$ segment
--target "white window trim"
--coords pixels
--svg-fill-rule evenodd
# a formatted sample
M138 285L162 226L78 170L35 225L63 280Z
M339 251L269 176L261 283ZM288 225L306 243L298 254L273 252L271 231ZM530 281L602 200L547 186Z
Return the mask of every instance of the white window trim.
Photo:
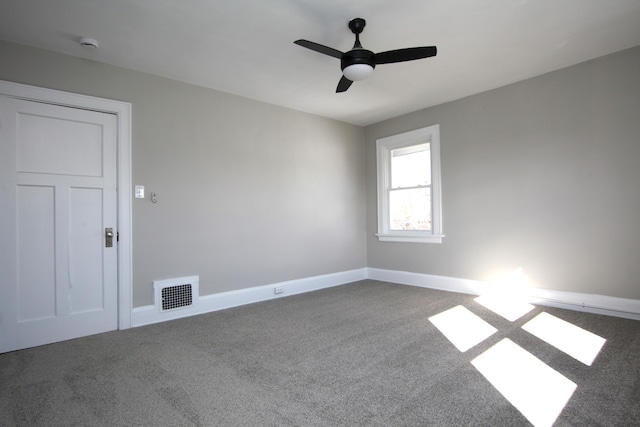
M389 242L436 243L441 243L444 236L442 224L441 181L440 156L440 142L439 125L434 125L376 140L377 158L377 183L378 205L378 231L376 235L380 241ZM389 211L389 202L390 172L391 150L420 144L430 142L431 158L432 231L402 231L390 230Z

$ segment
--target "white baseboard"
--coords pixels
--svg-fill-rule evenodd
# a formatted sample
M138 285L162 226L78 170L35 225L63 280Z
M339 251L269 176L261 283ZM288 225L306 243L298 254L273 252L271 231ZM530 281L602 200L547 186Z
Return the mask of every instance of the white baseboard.
M525 296L529 303L535 304L624 318L640 320L640 300L620 298L600 295L557 291L538 288L530 288L525 291ZM477 295L489 292L494 289L485 282L466 279L407 272L372 268L367 268L367 278L376 280L440 290Z
M134 308L132 312L132 326L136 327L220 310L263 301L285 297L367 279L367 268L353 270L271 284L238 290L202 296L195 304L183 309L161 312L153 305ZM275 294L273 289L277 287L282 288L282 293Z
M388 270L372 268L367 268L367 278L370 279L420 287L476 295L482 294L488 289L484 282L472 280L408 272L392 270Z
M372 268L364 268L353 270L271 284L267 285L203 296L194 305L184 309L162 312L154 306L135 307L132 312L132 326L136 327L225 309L253 303L275 299L341 285L366 279L371 279L400 284L474 295L481 295L488 292L493 288L485 282L459 278ZM532 288L526 291L526 298L530 303L535 304L631 319L640 321L640 300L626 299L600 295L578 293ZM282 288L282 293L274 294L275 287Z

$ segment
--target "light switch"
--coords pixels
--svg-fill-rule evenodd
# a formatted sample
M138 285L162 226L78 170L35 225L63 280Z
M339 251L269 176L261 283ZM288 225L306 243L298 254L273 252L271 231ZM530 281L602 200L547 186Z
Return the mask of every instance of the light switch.
M136 185L135 188L135 198L142 199L144 198L144 186L142 185Z

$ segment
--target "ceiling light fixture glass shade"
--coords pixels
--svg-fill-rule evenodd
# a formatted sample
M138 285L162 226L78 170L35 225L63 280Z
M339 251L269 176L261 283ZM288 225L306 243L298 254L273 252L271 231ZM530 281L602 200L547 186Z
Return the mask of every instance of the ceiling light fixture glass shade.
M343 73L346 78L352 81L358 81L363 80L367 78L372 74L374 69L371 65L365 64L359 63L361 64L353 64L348 66L343 69Z

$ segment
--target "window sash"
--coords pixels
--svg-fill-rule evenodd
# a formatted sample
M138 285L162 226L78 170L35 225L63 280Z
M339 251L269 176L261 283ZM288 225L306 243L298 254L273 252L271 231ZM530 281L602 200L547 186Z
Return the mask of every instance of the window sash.
M392 149L391 151L390 163L391 179L390 184L391 188L404 188L422 185L431 185L431 158L430 143L424 143L407 147Z
M394 231L403 231L407 230L422 231L432 231L432 213L431 186L421 186L411 188L389 189L389 230ZM406 197L407 193L413 193L413 197ZM424 195L420 193L424 191Z

